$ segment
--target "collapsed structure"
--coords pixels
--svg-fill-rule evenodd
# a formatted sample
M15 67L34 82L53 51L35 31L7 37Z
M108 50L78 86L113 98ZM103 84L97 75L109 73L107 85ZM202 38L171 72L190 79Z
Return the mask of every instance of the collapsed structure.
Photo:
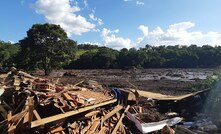
M166 133L173 134L176 132L168 126L174 126L184 119L180 117L177 117L177 113L170 112L166 114L161 114L155 109L164 103L160 101L162 100L172 101L177 100L181 100L191 96L195 96L202 93L202 91L184 96L174 97L163 97L156 94L150 97L148 93L144 94L139 91L127 89L112 89L114 90L105 89L95 81L90 80L88 81L81 81L73 85L67 84L66 85L62 84L57 81L53 81L49 79L45 79L32 76L26 73L13 68L9 73L0 75L0 102L1 100L0 108L0 133L41 133L62 134L66 133L73 134L87 134L96 133L100 134L119 133L147 133L161 130L162 134ZM178 127L185 132L190 131L180 126ZM144 97L138 97L140 93ZM159 100L157 105L155 100ZM122 120L127 120L126 122Z

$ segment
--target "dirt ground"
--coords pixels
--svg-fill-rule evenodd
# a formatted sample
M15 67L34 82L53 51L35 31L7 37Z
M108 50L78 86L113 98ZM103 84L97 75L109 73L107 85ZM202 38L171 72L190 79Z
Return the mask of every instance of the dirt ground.
M102 70L96 69L98 70L63 70L55 71L51 73L50 77L55 79L59 78L59 82L64 83L74 84L82 80L92 80L96 81L101 84L105 87L110 88L117 87L126 88L130 88L148 91L156 92L168 95L180 95L192 92L192 86L201 80L206 79L206 77L213 74L214 69L146 69L138 70L140 69L128 70ZM41 74L39 71L37 74Z

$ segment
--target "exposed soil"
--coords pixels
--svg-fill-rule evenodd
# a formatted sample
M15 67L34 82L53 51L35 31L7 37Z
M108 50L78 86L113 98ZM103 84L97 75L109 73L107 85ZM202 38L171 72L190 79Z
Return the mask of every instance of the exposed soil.
M188 93L192 92L192 86L201 80L214 73L214 69L144 69L140 70L136 69L132 70L101 70L63 70L55 71L49 76L52 77L56 80L56 78L60 78L59 81L65 83L74 84L82 80L93 80L109 88L116 87L140 89L141 90L156 92L164 94L173 95L179 95ZM39 71L37 74L41 74Z
M167 118L164 117L166 116L164 116L154 109L149 109L151 110L146 110L145 113L139 114L138 113L135 117L142 122L146 123L151 122L156 122L161 121Z

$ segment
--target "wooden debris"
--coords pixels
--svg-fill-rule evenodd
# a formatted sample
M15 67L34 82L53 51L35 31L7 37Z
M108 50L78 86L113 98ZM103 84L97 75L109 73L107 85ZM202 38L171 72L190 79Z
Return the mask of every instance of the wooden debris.
M117 131L119 127L122 123L122 119L123 119L127 111L129 110L130 106L131 105L128 105L125 110L123 114L121 116L113 131L112 130L112 134L116 134Z
M64 131L64 127L63 129L60 125L59 127L54 128L49 132L52 134Z
M66 85L53 80L34 77L22 71L18 71L13 67L11 72L4 76L3 80L0 86L0 89L5 92L0 95L0 117L0 133L38 133L59 134L63 134L67 133L72 134L113 134L126 134L127 130L123 121L123 120L131 105L135 105L129 110L134 114L145 114L145 111L142 106L137 106L137 94L129 90L119 89L113 90L113 93L108 90L105 90L98 82L90 80L85 82L81 81L73 85ZM176 124L173 122L178 122L179 119L166 120L153 125L169 124ZM169 129L171 134L173 134L171 129L165 127L162 131ZM87 85L83 84L87 83Z
M101 123L102 125L103 123L104 122L112 116L118 112L124 107L120 105L119 105L112 110L112 111L105 115L104 116Z
M31 128L32 128L48 123L61 119L66 118L70 116L71 116L87 111L92 109L95 108L103 106L114 103L114 102L118 102L116 101L118 100L114 99L112 100L98 104L91 106L85 107L74 111L66 112L64 115L64 113L52 116L38 120L32 122L31 124Z

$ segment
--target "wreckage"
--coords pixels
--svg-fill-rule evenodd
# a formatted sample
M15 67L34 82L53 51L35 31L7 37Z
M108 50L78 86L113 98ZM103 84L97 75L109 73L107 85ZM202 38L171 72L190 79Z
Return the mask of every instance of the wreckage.
M177 97L169 96L164 96L157 94L129 89L120 89L116 88L111 90L105 89L95 81L90 80L88 81L81 81L73 85L68 84L66 85L47 79L35 77L14 68L8 73L0 75L0 97L0 133L14 133L18 134L23 133L41 133L62 134L66 133L71 134L86 134L97 133L99 134L120 133L124 134L129 133L142 133L157 132L173 134L176 132L168 126L173 126L181 122L184 119L175 114L171 114L172 112L166 115L161 114L155 109L172 101L179 101L180 103L187 98L198 95L205 92L204 91ZM191 132L191 131L180 126L175 129L182 129L179 131Z

